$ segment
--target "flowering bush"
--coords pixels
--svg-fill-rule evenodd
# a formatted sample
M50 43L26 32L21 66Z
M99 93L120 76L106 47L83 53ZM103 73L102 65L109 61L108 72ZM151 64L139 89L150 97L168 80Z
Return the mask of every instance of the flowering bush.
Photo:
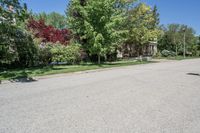
M30 19L28 22L27 26L29 30L31 30L35 36L35 37L40 38L42 38L42 41L45 42L50 42L54 43L58 42L65 45L69 44L71 34L69 30L67 29L63 29L61 30L57 29L54 27L50 25L49 26L45 24L45 21L41 19L42 20L37 21L33 19Z

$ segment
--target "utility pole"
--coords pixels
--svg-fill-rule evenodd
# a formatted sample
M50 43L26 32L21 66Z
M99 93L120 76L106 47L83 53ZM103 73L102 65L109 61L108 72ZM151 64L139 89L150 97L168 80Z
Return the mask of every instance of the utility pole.
M183 41L184 45L184 49L183 54L184 58L186 58L186 28L183 29L184 35L184 41L183 39L184 43Z

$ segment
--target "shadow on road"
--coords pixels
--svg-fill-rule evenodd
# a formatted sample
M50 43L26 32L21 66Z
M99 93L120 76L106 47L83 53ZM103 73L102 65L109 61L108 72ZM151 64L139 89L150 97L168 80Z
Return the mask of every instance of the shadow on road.
M200 76L200 74L196 73L187 73L187 75L198 76Z
M23 71L21 74L9 80L9 81L13 83L16 82L25 83L36 82L37 80L31 77L30 76L27 72Z
M34 82L38 81L30 77L24 77L22 78L18 78L10 80L12 82L17 82L26 83Z

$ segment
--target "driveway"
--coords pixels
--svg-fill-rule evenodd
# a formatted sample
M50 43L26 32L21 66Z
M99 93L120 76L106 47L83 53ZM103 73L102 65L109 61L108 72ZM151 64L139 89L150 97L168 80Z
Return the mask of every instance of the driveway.
M43 79L33 82L10 83L0 85L0 133L200 133L200 59L166 62L116 68L110 70L106 70L98 72L94 72L70 74Z

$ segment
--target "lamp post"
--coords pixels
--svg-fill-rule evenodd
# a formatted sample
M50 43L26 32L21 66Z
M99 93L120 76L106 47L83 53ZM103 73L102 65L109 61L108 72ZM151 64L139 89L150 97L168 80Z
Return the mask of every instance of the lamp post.
M184 36L184 41L183 39L184 43L183 41L184 48L183 55L185 59L186 57L186 28L183 28Z

